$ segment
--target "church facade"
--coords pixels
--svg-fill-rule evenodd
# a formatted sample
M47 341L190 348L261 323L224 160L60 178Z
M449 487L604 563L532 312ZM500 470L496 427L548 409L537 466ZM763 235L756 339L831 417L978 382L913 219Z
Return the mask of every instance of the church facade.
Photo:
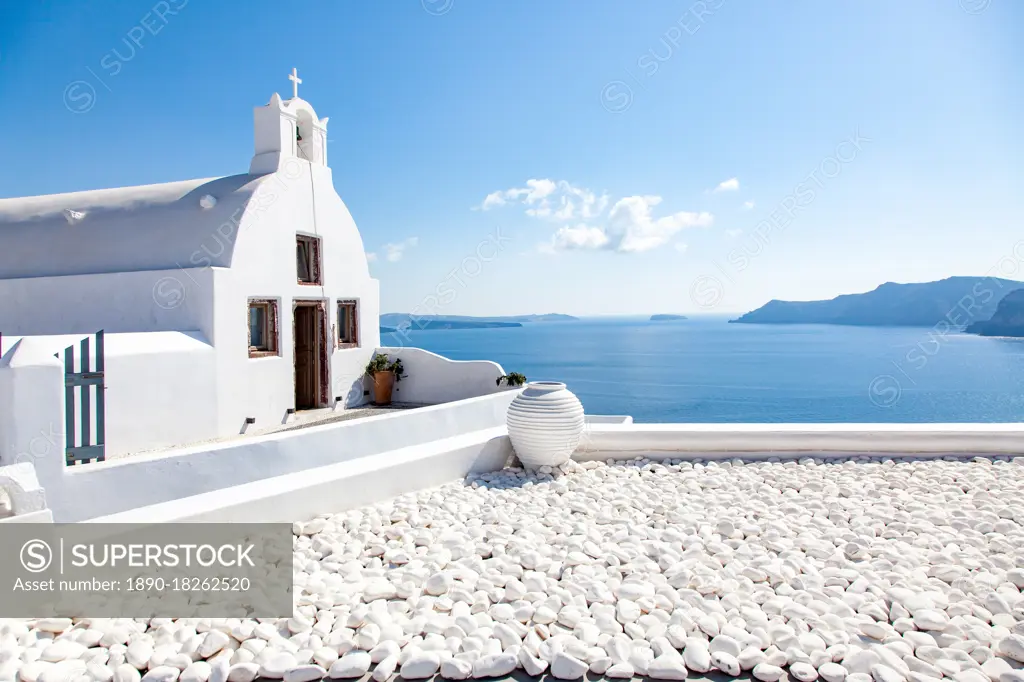
M274 94L267 105L254 109L255 150L247 173L227 177L35 197L0 200L0 331L5 363L18 363L18 354L37 357L62 350L74 338L104 330L106 337L108 429L123 434L117 449L135 451L236 434L253 424L258 428L281 424L293 410L357 406L367 401L363 369L379 344L379 286L370 276L360 232L335 188L327 161L326 118L322 119L297 95L287 101Z

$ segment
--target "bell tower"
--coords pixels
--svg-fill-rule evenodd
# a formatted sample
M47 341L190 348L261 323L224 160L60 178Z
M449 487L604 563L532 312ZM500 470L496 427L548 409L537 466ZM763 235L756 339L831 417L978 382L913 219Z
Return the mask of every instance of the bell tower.
M314 165L327 166L326 131L328 118L319 119L311 105L297 96L298 86L302 81L295 70L288 76L293 85L293 98L283 101L277 93L273 94L268 104L254 109L254 135L255 147L249 170L249 174L262 174L278 171L289 159L300 159Z

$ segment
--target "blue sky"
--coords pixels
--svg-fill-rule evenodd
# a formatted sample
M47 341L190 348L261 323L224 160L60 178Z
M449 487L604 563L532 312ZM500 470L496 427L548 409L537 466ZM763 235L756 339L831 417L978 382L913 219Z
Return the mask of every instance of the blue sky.
M6 3L0 10L0 157L0 196L9 197L244 173L252 153L252 110L276 91L290 97L289 71L295 66L304 82L299 94L331 121L329 154L336 187L358 222L381 285L383 310L456 314L717 312L749 310L771 299L810 299L870 289L885 281L924 281L956 274L996 273L1024 280L1024 98L1024 4L1006 0L764 3L742 0L558 3L527 0L511 3L430 0L387 3L175 0L114 3ZM445 284L457 291L453 301L428 311L432 294Z

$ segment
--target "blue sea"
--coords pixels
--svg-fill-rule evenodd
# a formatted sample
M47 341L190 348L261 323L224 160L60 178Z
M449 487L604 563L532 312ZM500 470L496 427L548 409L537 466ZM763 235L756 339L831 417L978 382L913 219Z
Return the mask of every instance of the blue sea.
M765 325L731 324L722 316L695 316L683 321L651 322L644 318L584 318L577 322L537 323L515 328L427 331L410 329L405 336L382 334L382 345L420 347L456 360L488 359L500 363L506 372L519 371L530 380L561 380L580 398L587 414L629 414L638 422L788 422L792 423L827 422L1024 422L1024 339L987 338L930 328L891 328L818 325Z

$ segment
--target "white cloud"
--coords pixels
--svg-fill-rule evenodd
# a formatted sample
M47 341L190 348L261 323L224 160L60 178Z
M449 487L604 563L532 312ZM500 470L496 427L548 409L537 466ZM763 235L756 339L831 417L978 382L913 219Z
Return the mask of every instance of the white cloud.
M681 242L676 242L673 246L676 251L680 253L685 253L688 249L688 244Z
M543 200L556 191L558 185L554 181L547 179L531 179L527 180L525 188L512 189L505 191L505 196L509 199L515 200L520 199L526 204L531 205Z
M741 235L743 231L740 229L729 229L725 231L726 236L731 239L734 239Z
M681 230L691 227L709 226L714 220L710 213L681 212L658 218L652 217L652 208L663 200L657 196L634 196L623 198L616 202L609 213L606 226L598 227L581 223L574 227L566 226L561 228L553 235L549 244L542 250L548 252L560 250L612 250L625 253L632 253L648 251L666 245Z
M368 262L373 262L377 261L377 254L374 252L366 252L365 256Z
M719 185L713 190L714 192L735 191L739 189L739 183L738 178L734 177L717 184Z
M601 228L580 224L575 227L566 226L561 228L553 235L551 245L556 250L591 250L605 248L609 242L609 237Z
M755 202L753 201L744 201L741 207L745 210L752 210L755 206Z
M523 206L527 216L564 224L548 240L537 247L540 252L549 253L565 250L610 250L629 253L646 251L669 244L677 232L686 228L710 225L714 219L710 213L682 212L660 217L653 217L652 209L663 201L660 196L644 195L621 198L609 208L611 201L607 193L598 193L562 180L530 179L521 187L489 193L477 209L486 210L511 203ZM728 187L732 182L738 188L738 181L734 178L721 184ZM685 249L686 245L680 243L677 248Z
M652 208L663 201L660 196L634 196L621 199L611 208L607 230L612 241L616 243L616 250L624 252L641 252L653 249L665 244L679 231L687 227L708 226L714 221L710 213L681 212L659 218L652 218Z
M566 181L556 181L548 179L529 179L524 187L496 191L488 194L477 210L488 210L514 202L527 207L525 212L529 217L561 221L592 218L601 214L607 207L609 200L608 194L598 195L590 190L575 186Z
M402 259L406 249L416 246L418 243L418 237L411 237L397 243L388 243L383 246L386 260L390 262L396 262Z
M487 195L479 208L482 210L488 210L493 207L504 205L506 201L504 193L500 191L496 191Z

